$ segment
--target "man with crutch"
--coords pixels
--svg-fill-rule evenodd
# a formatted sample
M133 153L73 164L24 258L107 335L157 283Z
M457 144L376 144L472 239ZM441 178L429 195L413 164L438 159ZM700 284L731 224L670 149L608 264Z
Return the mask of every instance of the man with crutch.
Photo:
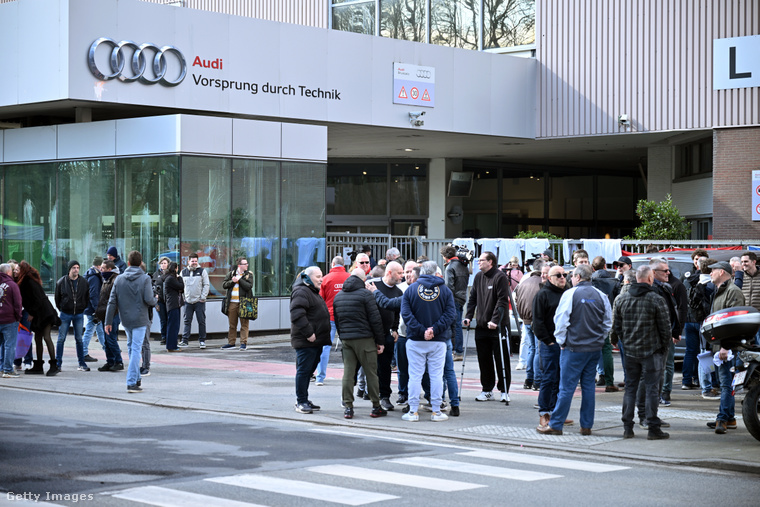
M463 326L469 328L471 320L476 317L475 340L479 366L482 392L476 397L476 401L489 401L493 399L492 391L496 384L496 376L498 376L498 388L501 393L500 401L509 404L509 385L511 381L511 371L509 367L509 348L502 344L500 335L503 319L509 316L509 285L506 275L498 268L496 256L489 250L479 256L478 261L480 270L474 278ZM496 375L494 375L494 365L496 370Z

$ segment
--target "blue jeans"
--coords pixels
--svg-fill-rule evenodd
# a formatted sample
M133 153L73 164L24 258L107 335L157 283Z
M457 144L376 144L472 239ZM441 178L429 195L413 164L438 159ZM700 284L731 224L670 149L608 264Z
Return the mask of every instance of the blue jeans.
M311 377L320 360L320 355L323 349L319 347L308 347L296 349L296 365L295 386L297 403L306 403L308 400L308 390Z
M671 393L674 373L674 359L675 345L671 339L669 345L668 353L665 365L664 377L662 391L664 393Z
M716 419L720 421L727 421L735 419L735 399L732 386L733 374L731 370L734 360L729 361L725 361L717 368L719 376L721 390L721 394L719 412Z
M453 347L453 351L459 354L463 354L464 341L463 338L462 321L463 307L455 303L456 313L456 317L452 325L452 335L454 339Z
M660 400L659 383L662 376L665 351L661 351L641 359L631 357L627 359L627 377L623 403L622 422L626 428L632 429L634 414L638 405L639 411L639 416L642 421L646 418L648 428L655 429L661 427L661 421L658 416L659 400ZM639 384L642 380L644 384L644 407L643 412L638 403L638 392L641 388Z
M582 398L580 410L580 422L581 428L592 429L594 420L595 400L595 384L596 366L602 351L586 352L575 352L568 348L564 348L560 356L560 387L557 402L549 424L554 430L562 430L564 422L567 418L575 389L580 379Z
M327 368L332 345L325 345L322 350L319 363L317 367L316 380L318 382L324 382L326 376L326 372ZM336 335L336 329L335 322L331 320L331 329L330 338L331 344L334 343L335 333Z
M59 328L59 332L56 350L56 359L59 370L62 365L62 359L65 342L69 328L73 326L74 335L76 343L76 350L79 366L87 367L85 360L84 362L83 343L84 313L72 315L64 312L60 312L61 324Z
M158 303L158 312L160 323L161 340L164 341L166 340L167 314L167 311L165 303L166 302L160 301Z
M167 312L166 345L166 350L176 350L178 347L178 338L180 315L180 307Z
M537 354L536 346L537 340L532 330L532 326L527 324L523 324L523 336L525 339L525 344L524 346L527 351L525 358L526 372L526 381L533 383L538 379L538 384L540 385L541 374L537 365L539 364L540 354Z
M193 303L185 303L183 342L187 343L190 337L193 314L195 314L197 318L199 330L199 341L204 342L206 339L206 321L205 310L206 302L200 302Z
M560 346L555 343L549 346L539 341L539 352L542 370L538 400L539 408L539 415L543 415L552 413L555 407L559 390L560 374Z
M454 368L453 354L452 349L453 349L451 340L447 340L446 345L446 354L443 373L445 384L448 390L450 401L452 406L459 406L460 400L458 391L458 387L456 375Z
M13 322L0 325L0 345L3 351L2 366L2 371L5 372L10 373L14 371L14 360L16 355L16 351L19 323L17 322Z
M105 345L104 347L106 355L106 361L108 365L119 364L123 364L122 354L118 342L118 330L120 323L120 319L118 315L115 315L112 324L112 329L110 333L105 333Z
M96 315L87 315L87 322L84 333L83 340L83 352L86 357L89 353L89 344L94 333L96 335L101 346L105 351L105 344L104 327L102 323L97 321Z
M700 324L695 322L687 322L684 326L682 335L685 343L686 348L683 363L682 372L682 385L691 386L698 384L698 373L697 356L699 352L700 346L699 330Z
M127 336L127 346L129 358L129 364L127 370L127 386L135 385L141 378L140 373L142 347L146 334L147 326L133 328L125 328L125 332Z
M409 368L406 347L407 340L406 336L399 335L398 339L395 345L397 362L398 386L398 391L399 395L408 396Z

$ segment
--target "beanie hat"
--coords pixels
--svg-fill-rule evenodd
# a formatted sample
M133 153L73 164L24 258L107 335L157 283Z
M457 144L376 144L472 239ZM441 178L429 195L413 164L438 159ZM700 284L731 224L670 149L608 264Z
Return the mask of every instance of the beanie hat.
M71 260L68 264L68 268L67 273L71 271L71 269L75 266L80 266L80 264L79 262L75 260Z
M114 257L118 257L118 251L116 247L114 245L107 250L107 255L110 255Z

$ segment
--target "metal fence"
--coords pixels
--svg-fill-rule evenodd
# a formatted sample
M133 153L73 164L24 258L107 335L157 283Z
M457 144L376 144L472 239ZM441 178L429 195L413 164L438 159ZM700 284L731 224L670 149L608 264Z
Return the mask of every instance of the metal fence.
M440 248L451 243L453 239L429 239L423 236L395 236L387 234L372 234L328 233L326 237L327 247L327 262L337 255L343 255L347 252L359 251L364 244L370 247L375 259L385 258L386 250L392 247L398 248L404 260L416 260L423 256L442 265L443 260L440 254ZM622 250L633 253L646 253L647 248L653 246L660 250L671 248L705 248L740 247L749 249L750 246L760 246L760 239L740 240L621 240L621 246ZM563 240L549 240L550 248L554 253L553 257L564 263L569 263L570 259L563 259ZM582 248L583 240L568 240L571 247L576 248ZM481 253L476 250L476 256Z

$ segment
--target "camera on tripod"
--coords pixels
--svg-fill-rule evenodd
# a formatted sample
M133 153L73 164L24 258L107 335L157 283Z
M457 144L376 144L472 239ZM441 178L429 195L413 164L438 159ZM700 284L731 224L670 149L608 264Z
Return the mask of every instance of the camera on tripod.
M468 249L464 246L462 246L451 244L451 245L456 251L456 257L461 263L465 265L469 265L472 261L474 257L474 252Z

